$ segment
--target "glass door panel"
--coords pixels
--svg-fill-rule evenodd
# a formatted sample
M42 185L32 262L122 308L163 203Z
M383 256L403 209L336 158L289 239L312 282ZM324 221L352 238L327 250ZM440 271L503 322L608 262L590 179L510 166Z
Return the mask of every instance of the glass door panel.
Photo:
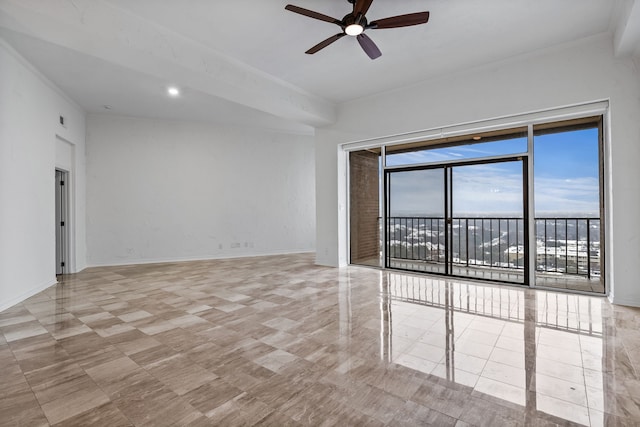
M602 271L603 240L601 233L601 207L603 203L602 186L601 130L597 123L590 122L580 126L534 127L535 224L536 252L536 285L587 292L605 293Z
M523 164L522 160L507 161L456 166L451 167L450 198L451 202L450 233L450 270L452 275L515 283L526 283L525 275L526 255L525 231Z
M522 284L528 283L528 248L525 194L525 161L521 158L509 158L487 161L475 161L429 167L386 171L386 267L391 268Z
M446 274L446 244L447 234L445 216L445 168L439 168L392 172L387 173L387 199L386 266L390 268Z

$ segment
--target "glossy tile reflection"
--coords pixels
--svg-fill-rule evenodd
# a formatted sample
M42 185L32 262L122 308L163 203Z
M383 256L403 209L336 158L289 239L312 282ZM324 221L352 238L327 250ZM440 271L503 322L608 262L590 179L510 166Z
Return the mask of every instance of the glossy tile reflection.
M0 314L0 425L452 425L592 425L640 425L640 310L611 306L605 299L478 284L356 267L334 269L315 266L311 254L274 257L90 269L67 278L61 283Z
M467 386L473 390L522 407L532 412L540 412L585 425L601 425L604 421L604 391L602 382L597 380L603 378L603 301L588 297L544 292L534 292L508 288L497 288L394 274L389 274L388 282L390 301L387 314L392 320L388 338L393 349L391 360L396 363Z

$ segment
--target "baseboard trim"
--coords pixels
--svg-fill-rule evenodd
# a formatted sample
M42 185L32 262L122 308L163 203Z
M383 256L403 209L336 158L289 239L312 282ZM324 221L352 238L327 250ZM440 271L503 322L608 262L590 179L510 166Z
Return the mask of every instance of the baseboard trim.
M183 257L171 258L145 259L136 260L136 259L125 260L121 262L88 263L86 268L101 267L110 267L136 265L157 264L179 262L204 261L223 260L228 259L261 257L282 255L303 254L310 254L315 253L315 250L294 250L292 251L284 251L266 252L243 254L227 254L220 256Z
M58 283L56 279L54 279L41 284L40 284L17 296L6 301L0 302L0 311L6 310L24 301L34 295Z
M610 302L615 305L619 305L633 307L640 307L640 301L635 300L623 299L612 297L614 298L610 298Z

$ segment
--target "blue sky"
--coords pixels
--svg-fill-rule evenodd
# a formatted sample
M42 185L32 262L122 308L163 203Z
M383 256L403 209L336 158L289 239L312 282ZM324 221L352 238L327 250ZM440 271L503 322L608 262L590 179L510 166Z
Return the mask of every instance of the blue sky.
M534 140L534 180L536 212L545 213L566 212L584 215L599 216L599 176L598 145L598 129L590 129L537 136Z
M598 216L599 206L598 185L598 129L583 130L535 136L534 141L534 178L536 216L562 214ZM473 213L501 215L516 214L522 210L522 185L521 162L510 162L454 168L454 215L461 216ZM442 170L393 173L391 180L393 198L391 202L392 215L423 213L429 215L441 213L442 209L437 205L442 198L443 179ZM512 140L438 149L388 156L388 165L423 163L521 153L526 151L526 137Z

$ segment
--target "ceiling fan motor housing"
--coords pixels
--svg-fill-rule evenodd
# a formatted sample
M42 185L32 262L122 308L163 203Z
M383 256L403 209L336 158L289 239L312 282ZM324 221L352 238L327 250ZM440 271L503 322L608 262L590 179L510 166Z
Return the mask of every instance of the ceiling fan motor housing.
M356 22L356 16L354 16L352 12L344 17L342 21L344 25L345 28L356 23L364 28L366 27L368 22L367 23L366 17L362 16L359 22Z

